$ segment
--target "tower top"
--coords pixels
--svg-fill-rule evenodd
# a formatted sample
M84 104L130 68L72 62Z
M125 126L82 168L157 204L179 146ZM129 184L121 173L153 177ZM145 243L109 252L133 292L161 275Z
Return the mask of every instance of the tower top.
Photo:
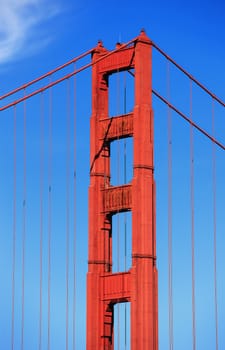
M140 41L145 42L150 44L151 42L151 41L147 35L145 30L146 29L142 28L138 37L138 41Z

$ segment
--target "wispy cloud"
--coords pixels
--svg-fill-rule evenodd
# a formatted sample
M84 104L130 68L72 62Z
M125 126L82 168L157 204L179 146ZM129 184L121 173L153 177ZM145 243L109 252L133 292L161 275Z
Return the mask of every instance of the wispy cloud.
M0 0L0 64L13 60L22 54L27 46L28 40L33 42L32 38L35 38L36 44L40 49L40 40L39 40L36 32L39 24L58 13L58 9L56 5L52 6L48 0ZM31 48L35 49L35 44L33 43ZM49 39L47 37L45 41Z

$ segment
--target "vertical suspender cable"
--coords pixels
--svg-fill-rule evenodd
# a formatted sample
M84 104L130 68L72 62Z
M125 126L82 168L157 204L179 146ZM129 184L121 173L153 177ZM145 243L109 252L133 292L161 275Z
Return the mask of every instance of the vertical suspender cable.
M24 102L24 132L23 153L23 222L22 243L22 299L21 303L22 307L22 311L21 330L21 350L25 349L24 348L24 328L25 308L25 260L26 230L26 140L26 131L27 133L26 126L26 99ZM26 91L24 88L24 95L26 95Z
M193 346L193 350L196 350L196 327L195 306L195 227L194 229L195 222L194 201L194 133L193 126L194 125L190 124L190 176L191 198L191 239L192 261L192 330ZM192 82L190 79L190 118L192 121Z
M48 323L47 342L47 349L50 350L51 344L51 289L51 242L52 220L52 88L50 88L49 93L49 133L48 154L48 320L47 325Z
M171 110L168 106L168 288L169 310L169 350L173 350L173 302L172 279L172 117ZM169 61L167 61L167 89L168 99L170 99L170 68Z
M215 320L215 334L216 346L216 350L218 350L218 306L217 285L217 222L216 218L217 214L216 197L216 146L214 142L212 144L212 155L213 177L213 226L214 236L213 234L214 240L214 288ZM215 118L214 103L214 99L212 99L212 132L214 138L215 136Z
M15 326L14 322L15 314L15 274L16 254L16 215L17 217L16 210L16 198L17 200L16 192L17 188L16 184L17 176L17 154L16 150L17 138L17 131L16 104L14 107L14 134L13 132L14 138L14 157L13 164L14 169L13 174L13 204L13 252L12 273L12 310L11 331L11 350L15 349L14 348L14 336Z
M74 217L73 238L73 350L75 350L76 332L76 76L75 74L73 79L74 83L74 113L73 117L74 129L74 133L73 138L74 136L73 145L73 149L74 155L73 153L74 160L73 158L74 166L74 179L73 177L74 182L73 187L74 185L74 193L73 198L74 204ZM74 63L74 70L76 70L76 67Z
M69 191L70 159L70 81L68 78L67 83L67 115L66 138L67 138L66 142L66 146L67 150L66 151L66 350L68 350L68 343L69 315L69 244L70 242L69 237L70 231L69 227L70 215L70 198Z
M119 273L120 267L120 218L118 214L117 219L117 267ZM120 183L120 143L119 130L117 130L118 136L117 155L117 185L121 184ZM117 76L117 113L119 116L120 112L120 76L118 71ZM120 304L118 304L118 347L117 345L118 350L120 350Z
M127 268L127 216L125 211L124 216L124 259L124 269L126 272ZM128 183L127 182L127 150L126 137L124 140L124 184ZM125 350L127 349L127 306L125 302ZM126 114L126 72L124 72L124 114Z
M124 228L125 232L124 239L124 269L126 272L127 266L127 218L126 213L125 211L124 218ZM127 182L127 147L126 138L124 138L124 184L128 183ZM124 114L126 114L126 72L124 72Z
M40 119L40 277L39 306L39 350L43 349L42 348L42 300L43 278L43 194L44 172L44 94L42 91L41 95L41 99L40 104L41 102Z

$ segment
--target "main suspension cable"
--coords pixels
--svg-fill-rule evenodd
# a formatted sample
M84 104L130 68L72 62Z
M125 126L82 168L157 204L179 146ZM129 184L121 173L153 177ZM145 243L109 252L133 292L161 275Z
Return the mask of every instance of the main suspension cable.
M40 81L48 77L50 77L57 72L76 62L81 59L90 54L93 52L94 48L93 48L89 50L80 55L61 65L52 70L29 82L1 96L0 97L0 101L6 98L23 90Z
M224 107L225 107L225 103L213 93L209 90L201 83L176 62L160 48L153 42L152 41L152 46L157 50L169 61L175 66L183 73L192 81L197 85L209 95L216 101Z
M43 87L39 88L36 90L28 94L24 97L18 98L18 99L11 102L2 107L0 107L0 111L2 111L22 102L27 99L40 93L60 83L61 82L66 80L70 78L79 73L103 60L117 52L127 47L133 43L138 39L136 38L135 38L113 50L108 52L93 62L91 62L77 69L77 70L67 74L60 78L52 82L51 82ZM50 78L54 72L49 74ZM20 90L23 88L19 88Z
M179 115L186 121L190 124L201 133L218 146L222 149L225 150L225 145L212 136L202 128L196 123L191 120L190 119L189 117L179 110L166 99L159 94L159 93L154 90L152 90L152 93L168 106L169 108L173 110Z
M195 128L205 136L208 138L218 146L224 150L225 150L225 145L220 142L212 136L202 128L196 123L194 122L186 115L173 105L169 102L169 100L164 97L157 92L156 90L152 89L152 94L153 94L163 102L171 109L173 110L179 115L186 121L191 124ZM133 72L129 71L128 71L130 75L134 77L135 75Z

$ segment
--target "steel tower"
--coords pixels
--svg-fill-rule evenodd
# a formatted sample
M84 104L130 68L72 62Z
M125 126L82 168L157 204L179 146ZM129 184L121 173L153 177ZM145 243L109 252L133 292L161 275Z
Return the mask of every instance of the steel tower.
M156 260L155 199L154 167L153 150L154 146L153 133L152 86L152 47L151 42L143 30L130 46L117 45L116 50L107 51L100 41L92 54L92 111L90 131L90 175L89 198L89 244L87 286L87 350L114 350L113 308L116 303L131 302L130 338L131 337L131 350L158 350L158 308L157 304L158 296ZM128 272L112 273L112 216L123 211L132 211L132 265ZM109 76L116 72L134 70L135 88L134 107L131 113L117 116L112 118L109 115L108 100L109 86ZM110 182L110 144L115 140L133 136L133 178L131 182L120 186L112 186Z

